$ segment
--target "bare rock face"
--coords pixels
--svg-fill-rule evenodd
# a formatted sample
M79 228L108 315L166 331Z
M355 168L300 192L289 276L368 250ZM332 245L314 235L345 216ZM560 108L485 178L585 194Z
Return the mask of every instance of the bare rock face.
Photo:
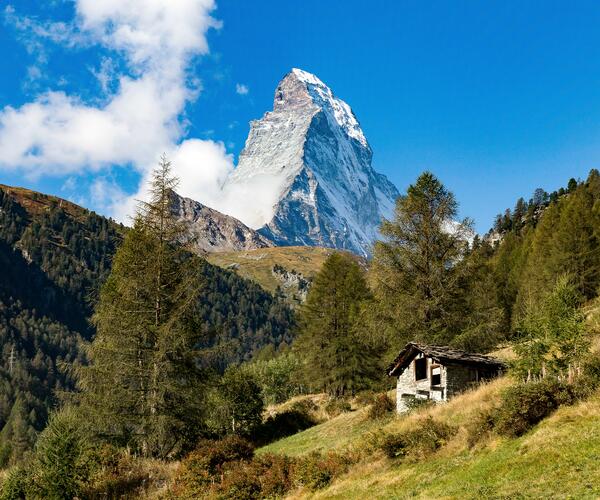
M251 212L242 217L246 223L276 245L296 245L319 246L346 249L363 256L369 255L382 218L391 216L398 191L390 181L371 167L372 151L351 109L345 102L334 96L331 90L316 76L295 68L279 84L276 90L273 111L266 113L262 119L252 122L250 133L239 159L238 166L223 188L241 196L256 196L256 201Z
M173 193L173 210L179 219L185 221L189 224L189 231L195 242L196 249L199 253L248 250L273 246L272 242L238 220L208 207L189 198L185 198Z

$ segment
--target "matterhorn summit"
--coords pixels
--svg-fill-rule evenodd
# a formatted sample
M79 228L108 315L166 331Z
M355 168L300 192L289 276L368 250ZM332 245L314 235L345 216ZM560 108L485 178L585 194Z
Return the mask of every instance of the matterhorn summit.
M251 122L251 129L237 167L224 186L225 194L230 197L247 198L245 205L253 208L238 216L243 222L277 245L303 245L332 247L349 250L362 255L369 255L382 218L391 216L398 191L385 176L374 171L371 165L372 151L350 106L334 95L330 88L314 75L298 69L294 69L285 76L276 89L273 110L266 113L262 119Z

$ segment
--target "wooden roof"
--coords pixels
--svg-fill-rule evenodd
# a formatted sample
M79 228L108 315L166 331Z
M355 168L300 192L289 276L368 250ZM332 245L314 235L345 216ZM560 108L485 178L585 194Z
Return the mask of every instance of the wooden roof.
M389 376L398 376L410 363L415 356L420 353L442 364L453 364L477 366L493 370L497 370L505 368L506 364L496 358L490 356L468 352L445 346L433 346L411 342L406 345L390 365L387 371Z

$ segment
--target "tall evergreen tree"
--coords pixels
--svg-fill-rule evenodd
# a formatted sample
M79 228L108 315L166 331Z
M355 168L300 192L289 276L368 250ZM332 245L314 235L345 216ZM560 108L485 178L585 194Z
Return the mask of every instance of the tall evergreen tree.
M401 341L414 340L447 342L455 333L456 317L462 313L456 310L456 297L461 291L461 267L455 266L463 257L468 247L467 239L472 227L471 221L467 219L456 223L458 205L454 197L431 172L425 172L408 189L406 195L398 197L393 220L383 220L380 231L384 239L375 243L371 275L375 292L380 304L382 317L386 318L389 331L396 339L396 348Z
M200 259L191 255L185 248L186 227L174 217L172 210L172 192L178 182L171 174L171 164L163 157L152 178L149 201L140 203L133 225L115 256L112 271L101 291L94 318L97 334L89 350L90 366L83 369L81 380L82 406L102 436L128 444L143 455L163 457L178 451L199 432L202 420L202 375L196 366L195 347L199 341L198 295L202 287Z
M371 298L364 274L354 258L342 253L334 253L325 262L313 282L305 303L300 312L300 333L295 345L300 357L304 360L307 382L316 390L324 390L333 396L342 396L367 387L377 375L379 357L376 346L364 334L360 327L361 306Z

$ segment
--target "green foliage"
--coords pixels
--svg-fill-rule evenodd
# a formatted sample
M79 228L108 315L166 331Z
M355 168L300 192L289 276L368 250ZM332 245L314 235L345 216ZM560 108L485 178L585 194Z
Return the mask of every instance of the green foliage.
M330 452L324 455L318 452L313 452L303 457L299 458L296 466L295 475L297 483L301 485L309 490L314 491L325 487L330 484L333 479L347 471L352 462L352 458L346 455Z
M502 240L490 262L495 270L502 307L513 328L517 329L532 306L539 305L560 276L565 274L571 277L572 283L584 299L591 299L597 295L600 284L600 252L598 252L600 220L600 176L597 170L592 170L585 182L579 183L571 179L568 190L562 189L550 195L541 203L536 204L533 199L528 203L527 215L522 224L514 224L509 228L501 228Z
M185 247L186 227L173 216L171 192L177 181L170 177L170 165L164 158L153 176L151 201L140 205L132 228L127 234L115 257L111 274L102 288L94 317L97 334L88 351L90 363L81 373L81 404L99 436L130 446L142 455L164 457L181 452L200 434L203 416L203 372L197 368L195 347L201 338L197 296L204 290L199 259L187 252Z
M63 499L68 500L80 496L91 476L93 464L91 462L90 436L84 431L76 415L72 410L68 408L52 415L46 428L41 434L36 444L34 459L32 465L31 482L28 486L34 498Z
M580 309L582 298L579 292L567 276L562 276L557 281L552 291L545 297L541 305L531 304L521 326L523 334L515 349L519 357L516 367L518 373L523 377L554 375L573 376L580 367L580 362L587 353L589 348L589 338L585 323L585 318Z
M390 458L398 458L409 457L415 459L420 459L436 451L447 443L450 438L456 434L457 429L443 422L438 421L429 416L421 421L417 427L400 433L385 435L380 444L381 450Z
M30 477L30 473L26 466L14 466L6 472L6 475L0 486L0 500L20 500L25 499L28 492L28 486L31 480Z
M207 424L212 431L219 435L232 433L247 436L251 436L261 423L264 406L260 388L253 378L238 367L229 367L221 378L218 384L211 392L208 403L210 409Z
M288 400L302 392L302 387L299 381L301 363L297 354L293 352L285 352L277 356L267 360L258 360L245 364L240 367L243 371L253 378L260 387L265 404L278 404Z
M375 243L371 272L371 278L380 308L378 313L397 348L397 341L419 340L433 343L446 340L456 333L455 325L457 318L465 311L456 311L459 304L455 299L461 288L462 266L454 265L463 258L468 247L466 240L473 224L466 219L456 224L450 232L446 228L456 220L458 206L453 194L447 190L433 174L425 172L408 189L406 194L397 199L393 220L384 220L380 229L383 239Z
M390 415L395 409L393 401L389 397L386 393L381 393L374 397L373 401L369 408L368 417L373 420L381 419Z
M92 332L85 316L89 313L94 285L105 278L110 262L110 257L120 236L120 228L112 222L82 209L76 214L67 211L44 197L36 203L46 203L40 211L29 212L23 207L36 205L25 197L21 206L21 191L2 187L0 194L0 266L2 273L0 280L0 426L0 464L15 463L33 446L38 432L46 425L48 409L57 404L56 395L62 391L72 389L75 383L71 369L84 361L80 336L88 337Z
M404 403L406 408L406 413L412 413L422 409L430 407L436 404L433 400L429 399L413 397L405 399Z
M294 347L304 363L304 377L311 390L326 391L331 395L338 396L355 393L370 386L373 380L380 376L380 350L378 345L369 338L361 327L361 311L371 298L363 272L354 258L342 253L333 253L325 262L321 270L315 278L305 303L300 312L300 334Z
M572 404L576 399L575 389L573 385L549 378L544 380L514 385L503 394L501 404L494 416L494 428L499 434L513 437L522 435L560 406Z
M249 461L254 455L254 450L251 444L238 436L228 436L218 441L206 440L201 440L195 449L182 460L176 480L176 489L178 496L193 498L202 497L213 483L222 477L226 466L232 462Z
M49 409L58 405L57 397L74 388L77 368L86 362L82 339L92 339L96 327L89 322L89 316L97 301L100 288L110 272L116 249L127 230L112 221L62 200L16 188L1 187L0 195L0 352L0 464L15 463L32 447L37 435L46 425ZM195 347L202 350L201 366L215 366L221 371L229 364L251 359L253 353L266 345L291 345L294 317L290 308L257 285L241 278L235 274L203 262L197 262L198 280L205 284L197 298L196 329L199 341ZM193 440L195 436L186 436L185 440Z
M457 263L457 273L461 275L460 289L454 300L457 313L453 321L455 330L452 334L446 337L446 341L451 345L470 352L487 352L495 348L498 343L506 339L509 328L509 321L502 307L497 287L497 279L490 261L494 251L491 246L475 237L471 249L464 259Z
M351 411L351 407L350 403L347 399L334 397L330 399L327 403L324 408L325 411L329 417L334 417L347 412Z
M206 351L203 357L204 366L216 367L220 371L224 371L227 366L252 360L254 354L264 347L272 345L276 348L292 345L295 320L293 312L283 299L274 296L253 282L242 278L233 272L222 269L202 261L201 270L205 293L199 296L199 310L200 321L199 329L203 334L197 347Z

